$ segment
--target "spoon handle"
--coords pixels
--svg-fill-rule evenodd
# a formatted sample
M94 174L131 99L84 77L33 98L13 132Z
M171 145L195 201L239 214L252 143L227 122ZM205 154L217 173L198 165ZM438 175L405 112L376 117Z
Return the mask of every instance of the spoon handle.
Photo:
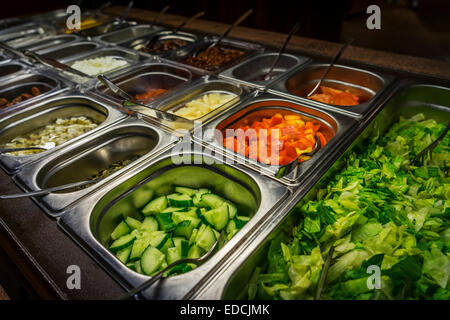
M177 27L174 29L174 33L176 33L186 25L190 22L204 15L205 13L206 12L202 11L189 18L182 23Z
M221 42L232 30L249 16L253 11L253 9L250 9L247 11L234 22L219 38L218 40L213 43L210 47L211 48L215 46Z
M0 154L14 152L20 151L37 150L48 150L42 147L24 147L22 148L0 148Z
M161 17L170 7L170 5L168 5L164 7L155 17L152 23L154 25L158 22Z
M287 45L291 38L298 30L300 26L301 25L297 22L291 30L283 45L280 49L267 74L269 77L272 72L274 67L275 67L279 60L281 55L285 50Z
M115 84L107 77L105 75L101 74L96 77L112 91L116 94L123 98L127 100L133 100L134 98Z
M349 38L340 49L338 53L336 54L331 62L328 66L326 70L322 76L319 81L309 93L306 97L310 97L319 87L333 66L340 57L347 46L351 44L354 40L353 38Z

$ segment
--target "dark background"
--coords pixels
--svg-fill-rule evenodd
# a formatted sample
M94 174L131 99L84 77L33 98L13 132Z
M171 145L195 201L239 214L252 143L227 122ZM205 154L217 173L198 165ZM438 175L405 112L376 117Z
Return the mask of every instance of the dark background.
M241 14L250 8L254 9L253 14L241 25L256 28L287 33L298 20L302 24L297 35L336 42L342 42L351 35L355 38L354 45L381 50L450 61L450 0L336 0L332 1L302 0L291 1L279 0L163 0L159 1L143 0L134 0L134 7L158 11L168 4L172 6L167 13L189 16L203 10L206 14L202 19L231 23ZM66 7L70 4L76 4L77 0L63 1L50 0L45 2L33 0L17 0L2 3L0 18L36 13ZM367 30L366 25L366 7L371 4L378 4L381 8L381 30ZM94 0L86 0L81 3L82 8L96 8L106 1ZM111 0L113 4L127 5L129 0Z

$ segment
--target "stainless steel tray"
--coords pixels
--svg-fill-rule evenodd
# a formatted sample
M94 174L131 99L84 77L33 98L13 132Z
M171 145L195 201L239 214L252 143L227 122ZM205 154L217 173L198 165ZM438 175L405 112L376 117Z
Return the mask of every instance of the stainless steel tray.
M30 50L35 52L39 54L44 51L53 48L67 45L69 43L82 40L83 38L73 34L69 35L63 35L49 36L28 44L19 45L16 49L23 50Z
M70 66L74 63L79 60L91 59L108 56L112 57L116 59L125 61L127 64L117 69L111 70L103 74L109 77L113 77L116 75L120 74L129 67L134 65L139 62L143 61L145 58L141 55L132 50L128 50L124 48L119 48L105 47L97 50L88 52L84 54L79 55L61 59L59 61ZM89 86L98 81L96 76L90 76L85 79L79 76L69 73L58 70L59 74L64 77L68 78L74 82L82 84L85 86Z
M69 89L69 84L58 77L46 72L32 69L26 69L24 64L17 62L13 63L4 66L21 65L25 68L24 69L7 77L3 78L0 87L0 98L6 98L10 101L22 93L31 93L31 88L34 86L38 87L42 93L37 96L5 108L0 108L0 115L2 119L5 114L7 114L26 107L31 104L50 97L63 92Z
M132 96L146 92L149 89L164 89L169 91L164 96L165 96L178 89L180 85L191 80L192 74L189 70L172 64L156 62L149 62L151 63L140 64L123 71L122 75L112 78L112 81L120 86L120 88ZM103 96L115 102L121 103L122 99L108 88L102 82L97 82L92 91ZM162 96L156 99L162 98Z
M264 51L264 47L258 44L254 43L245 42L232 39L226 38L222 40L219 46L228 48L241 50L245 51L245 54L238 58L232 61L223 64L219 66L213 70L206 70L186 62L185 60L199 50L206 49L209 45L218 40L218 37L206 37L190 46L188 51L182 54L180 54L172 58L181 63L188 65L199 73L208 74L218 74L227 69L251 57Z
M132 40L145 35L148 35L155 32L161 31L163 28L158 26L154 26L146 24L142 24L133 26L119 30L103 35L92 38L104 43L121 45L121 44Z
M330 86L337 89L344 90L348 89L357 94L362 96L365 101L358 105L354 106L338 106L327 104L304 98L319 80L328 66L328 64L313 62L290 72L272 84L268 92L280 95L302 102L307 101L319 107L345 113L355 117L361 117L366 115L372 111L376 106L376 102L380 96L393 80L394 78L388 75L377 73L362 69L341 65L334 65L325 79L322 84L326 86ZM300 97L290 91L294 90L299 87Z
M33 191L80 181L85 181L101 170L108 168L112 163L140 156L131 163L99 182L80 190L68 190L39 197L35 197L34 201L48 214L54 217L59 216L61 212L97 188L102 188L117 177L123 174L132 167L151 158L175 143L178 139L174 136L152 125L133 118L127 118L109 127L99 131L49 155L42 160L24 166L12 179L24 190Z
M219 74L219 78L231 79L262 90L266 89L272 83L288 72L310 61L310 58L285 53L281 55L271 74L274 75L268 80L259 79L268 74L272 65L278 54L274 52L267 52L253 57Z
M122 46L141 52L146 55L151 56L159 56L169 58L174 58L185 55L189 52L189 47L199 40L199 37L195 34L179 31L175 33L171 30L162 30L149 35L143 36L127 42L123 43ZM173 50L164 51L160 53L143 51L143 44L150 42L166 40L183 40L187 42L186 45Z
M448 123L450 119L450 88L439 87L432 85L421 84L407 85L403 84L389 100L371 122L368 121L352 133L346 148L342 149L335 159L329 161L329 165L324 167L320 175L316 176L314 180L296 191L284 207L279 210L265 226L261 227L260 232L247 240L248 245L244 250L237 253L224 264L191 298L196 299L247 299L247 284L255 268L262 265L267 257L267 251L271 240L284 229L289 230L295 225L299 217L289 211L300 201L306 201L315 195L320 188L326 187L330 179L345 166L348 154L357 147L361 147L366 139L374 137L387 131L394 123L398 121L400 116L410 117L418 113L424 113L426 117L434 119L438 122Z
M5 43L14 48L18 46L36 41L46 36L46 35L55 34L54 29L49 25L45 24L41 24L33 22L28 22L30 23L21 24L17 26L1 30L0 33L0 41Z
M124 114L97 98L91 97L85 93L69 92L34 104L30 104L23 110L9 114L0 120L0 144L3 144L20 135L26 134L50 123L57 118L72 116L81 116L83 115L95 120L101 124L96 128L49 150L31 155L15 156L7 154L0 154L0 166L9 174L15 173L22 168L24 164L43 159L52 153L60 149L108 126L125 116Z
M30 66L17 60L7 59L8 60L0 61L0 84L1 84L6 80L17 75L19 73L30 68Z
M80 36L85 37L88 39L91 39L98 36L105 34L105 31L108 31L108 33L120 30L129 27L137 25L137 22L133 21L123 21L119 26L119 20L118 18L114 20L107 22L98 26L87 29L81 30L74 33Z
M45 49L39 52L40 54L50 58L61 62L70 59L74 59L80 55L84 55L97 49L104 47L103 45L97 42L91 41L78 41L80 42L75 42L67 44L68 45L63 44L55 47Z
M324 157L333 152L340 146L342 138L353 128L359 123L353 118L331 111L325 111L306 103L301 103L270 94L265 93L247 101L217 117L208 124L199 130L194 132L194 140L202 143L209 148L221 153L224 153L229 155L245 166L261 174L268 175L282 183L290 186L294 186L298 185L320 165ZM306 118L312 119L320 123L325 133L328 143L322 148L310 159L301 163L294 162L285 166L265 165L226 148L222 144L216 137L216 130L222 131L237 121L251 114L257 114L260 116L272 115L278 112L286 112L284 111L296 113Z
M160 123L173 131L192 130L197 125L203 125L222 112L232 107L238 103L246 100L253 92L244 86L227 80L220 80L215 77L208 76L204 76L172 94L153 103L149 103L149 108L137 107L132 109L152 117L152 113L151 109L157 109L166 114L172 111L180 108L187 103L210 93L223 93L235 95L233 99L212 111L195 120L190 120L180 117L185 122L179 122L171 120L158 119ZM155 114L154 119L159 117Z
M110 233L123 215L138 215L138 209L145 204L145 199L150 200L153 188L157 193L166 194L174 184L195 187L203 186L208 187L237 204L238 208L243 208L240 214L252 216L250 220L232 239L206 262L193 271L162 280L144 292L145 297L149 299L181 299L201 284L203 279L221 265L231 253L237 252L238 248L246 242L247 233L257 228L271 216L272 212L288 193L286 188L265 177L245 172L242 167L213 163L221 160L204 156L199 152L188 153L185 159L193 164L179 165L174 166L170 150L150 161L146 162L134 168L125 176L121 176L105 188L97 191L61 216L57 223L122 285L128 289L137 286L149 278L137 273L125 266L107 249ZM139 198L140 204L135 200Z

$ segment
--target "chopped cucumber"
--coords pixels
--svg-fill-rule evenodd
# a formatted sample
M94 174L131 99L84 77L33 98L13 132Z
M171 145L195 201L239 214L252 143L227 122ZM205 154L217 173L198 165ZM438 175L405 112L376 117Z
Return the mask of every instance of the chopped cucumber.
M127 267L134 271L136 271L136 262L130 262L126 264Z
M144 252L141 259L140 264L143 272L147 275L151 275L161 266L165 259L165 255L160 251L156 248L149 246Z
M167 254L168 249L174 247L175 247L173 240L170 236L165 243L161 248L160 251L166 254Z
M181 255L178 249L179 248L174 247L167 249L167 262L168 264L172 264L172 263L181 259Z
M140 258L147 247L151 244L151 239L153 239L149 236L145 236L145 237L138 239L133 243L131 253L129 259L132 261L136 260Z
M189 248L189 243L188 241L183 239L177 247L179 248L180 254L182 258L186 258L188 254Z
M144 219L142 223L141 230L152 232L153 231L157 231L158 229L158 223L156 219L152 216L149 216Z
M116 253L116 257L123 263L125 264L128 262L132 248L132 246L129 246L121 250Z
M228 207L229 219L233 219L237 214L237 210L236 206L232 203L230 201L226 200L225 203Z
M226 200L223 198L217 195L211 193L207 193L202 195L202 201L204 205L213 208L217 208L222 206L222 205Z
M199 258L203 255L201 250L197 245L193 245L189 250L187 257L193 259Z
M208 226L204 228L203 232L200 233L200 229L196 240L196 245L202 249L206 252L213 246L216 241L216 237L214 233L212 227Z
M132 229L140 229L142 224L140 221L134 218L130 217L126 217L125 220L126 224Z
M172 213L166 212L168 213L160 213L155 216L155 217L158 222L159 228L164 231L167 232L169 232L175 229L176 225L172 219Z
M172 195L168 195L167 198L171 206L178 207L189 207L193 206L193 202L191 197L185 194L170 194Z
M238 230L242 228L250 219L250 217L242 216L237 216L235 220L236 226L236 227Z
M165 209L166 209L168 204L166 196L162 196L155 199L150 202L142 209L142 213L146 216L154 214L160 213Z
M193 229L190 237L189 238L189 245L191 245L195 243L195 241L198 231L198 229Z
M122 220L117 226L114 230L111 235L111 239L114 240L116 240L121 237L125 235L130 233L132 231L130 227L126 224L125 220Z
M165 209L160 213L165 213L169 212L169 213L186 211L189 209L186 207L169 207Z
M158 249L161 249L164 245L166 241L170 238L169 234L165 233L162 231L156 231L152 233L151 233L149 237L150 237L150 245Z
M223 205L219 207L208 211L206 211L203 215L203 216L209 225L213 226L216 230L220 231L224 228L225 228L227 224L229 219L228 207L227 205Z
M191 197L195 195L198 191L198 190L185 187L177 186L179 187L175 187L175 192L182 194L185 194Z
M141 273L139 274L144 274L144 273L141 267L141 260L137 260L135 263L135 268L136 272Z
M117 252L127 247L132 245L136 238L134 235L130 234L126 235L125 235L119 238L112 243L109 249L113 252Z

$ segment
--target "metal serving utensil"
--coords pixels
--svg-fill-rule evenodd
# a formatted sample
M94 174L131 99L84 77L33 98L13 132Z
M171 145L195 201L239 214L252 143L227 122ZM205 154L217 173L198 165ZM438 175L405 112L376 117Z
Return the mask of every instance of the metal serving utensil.
M137 287L131 290L119 298L119 300L125 300L129 299L133 297L142 291L149 287L162 278L165 273L178 265L185 263L190 263L194 264L198 266L208 260L214 253L219 244L224 238L225 233L226 232L222 231L219 237L209 251L199 258L187 258L178 260L169 265L145 282Z
M411 164L414 164L418 162L423 163L425 159L428 156L431 160L433 151L442 140L443 140L450 129L450 123L448 123L446 127L439 137L435 140L428 146L422 150L419 154L417 154L413 161L412 160Z
M25 50L23 53L24 55L33 59L44 65L62 70L82 77L88 77L90 76L86 74L75 69L74 69L68 65L62 63L58 61L39 54L35 52L29 50Z
M36 150L41 150L46 151L55 147L57 145L53 142L48 142L41 146L29 147L9 148L0 148L0 154L8 153L13 152L21 151Z
M164 7L155 17L152 23L152 25L155 25L159 20L164 13L170 8L170 5L168 5Z
M98 182L102 180L103 179L96 179L94 180L82 181L64 185L39 190L17 194L4 195L0 195L0 199L3 200L10 199L14 199L27 197L40 196L50 194L50 193L65 190L84 186L97 183Z
M323 81L324 80L331 69L340 57L345 49L355 40L353 38L349 38L342 46L338 52L334 57L322 76L318 82L314 87L308 94L306 97L309 97L314 94L317 89L319 88Z
M321 294L323 290L324 285L325 285L332 259L335 248L333 245L329 250L328 255L323 268L321 274L315 294L315 300L320 300L321 298Z
M13 54L22 58L27 58L22 51L18 50L13 48L7 44L3 42L0 42L0 48L4 49L5 50L12 53Z
M132 101L133 99L134 101L134 97L133 97L122 89L117 85L112 82L108 77L102 74L101 74L96 77L112 91L116 94L123 98L123 99Z
M133 0L128 3L128 5L124 12L118 21L116 25L112 23L105 27L104 33L107 33L111 31L115 30L122 25L125 20L128 16L130 11L134 4ZM113 28L112 29L112 30L109 29Z
M145 40L141 39L138 39L134 41L130 44L130 47L134 48L135 50L139 50L136 48L144 48L148 46L158 39L158 38L159 37L155 36ZM192 21L204 15L206 13L203 11L198 13L193 16L188 18L185 20L179 25L172 30L172 34L176 34L179 30Z
M268 72L264 78L265 82L266 81L272 78L270 76L274 68L278 62L281 56L284 52L286 48L288 43L293 35L297 32L300 26L301 25L297 22L291 30L288 35L284 43L280 49L270 68Z

